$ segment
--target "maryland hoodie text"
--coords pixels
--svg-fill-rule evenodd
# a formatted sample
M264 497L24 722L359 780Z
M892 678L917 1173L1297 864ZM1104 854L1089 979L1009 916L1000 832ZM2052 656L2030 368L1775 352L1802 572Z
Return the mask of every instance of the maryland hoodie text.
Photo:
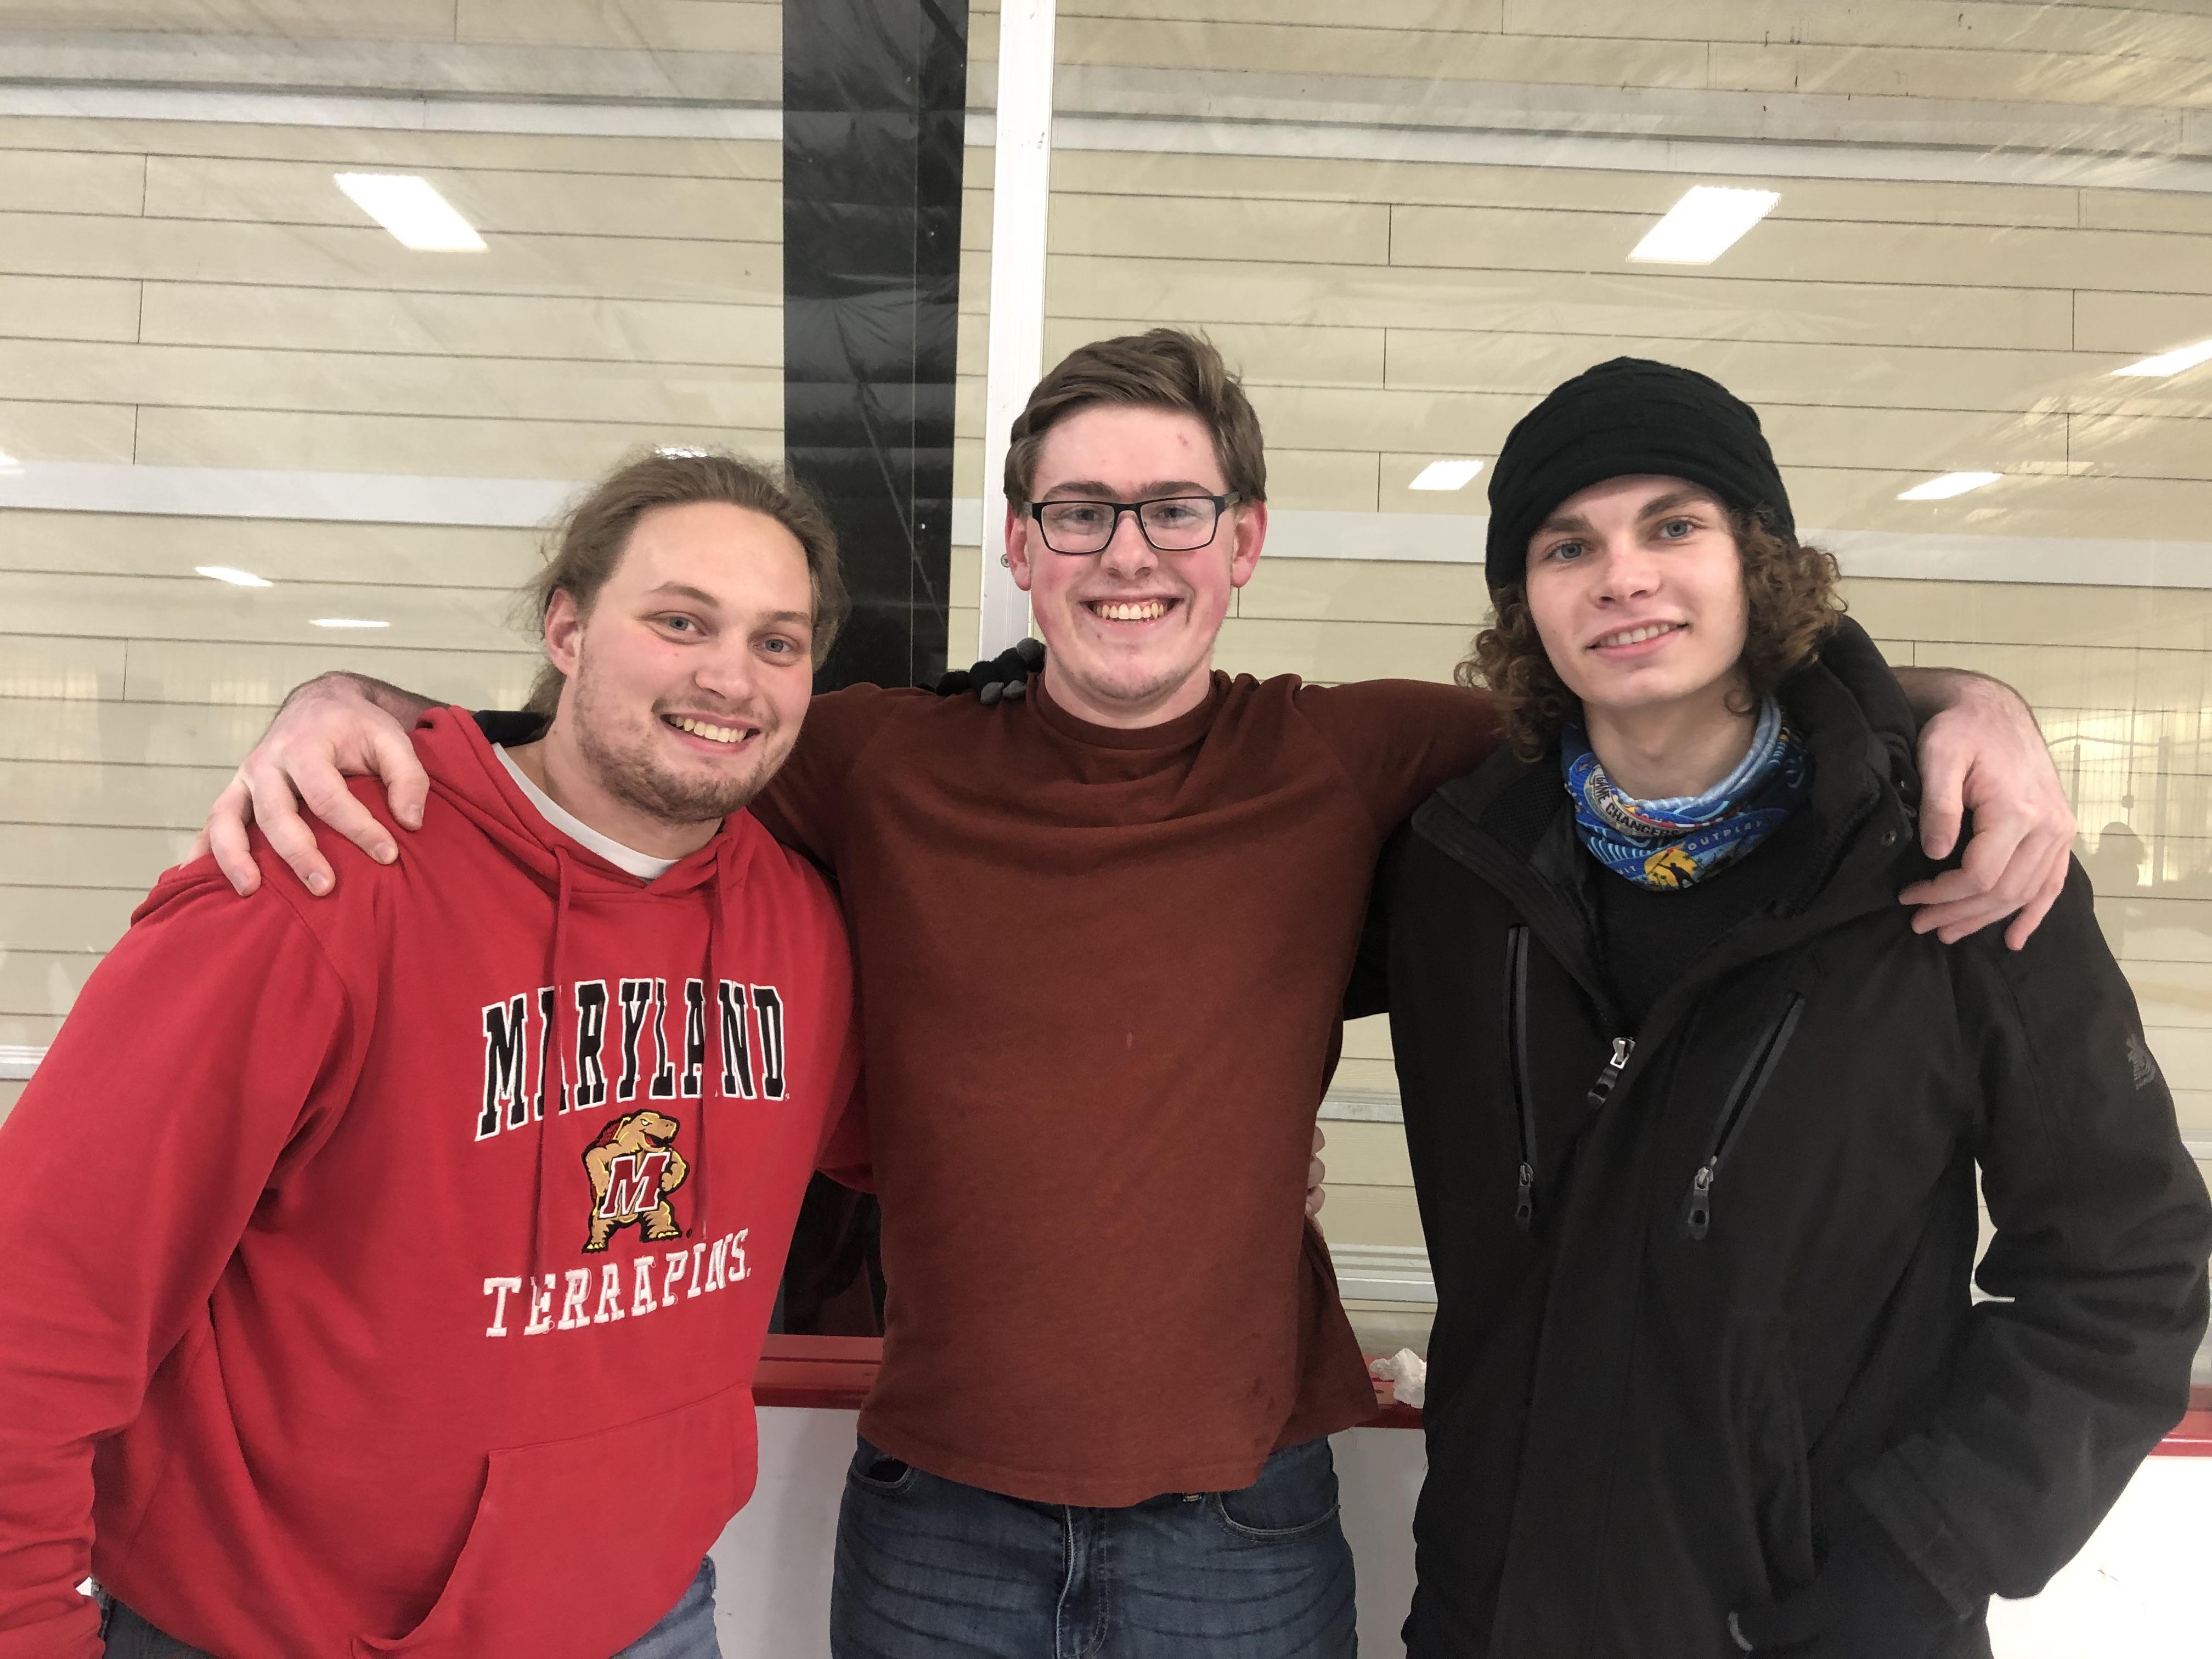
M415 733L434 786L424 823L393 866L375 867L322 833L342 878L331 897L312 899L264 845L262 887L241 900L205 859L164 876L93 976L0 1136L0 1659L97 1659L96 1608L73 1588L89 1572L157 1626L232 1659L328 1655L606 1659L672 1607L756 1476L751 1377L803 1187L816 1162L866 1162L852 1121L851 973L843 925L825 882L744 813L650 884L616 869L544 821L465 713L438 710Z

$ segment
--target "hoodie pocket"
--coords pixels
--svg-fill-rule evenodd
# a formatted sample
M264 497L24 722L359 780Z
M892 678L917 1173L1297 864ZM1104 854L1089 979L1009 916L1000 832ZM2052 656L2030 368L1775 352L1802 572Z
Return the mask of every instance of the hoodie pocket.
M416 1628L398 1638L355 1638L354 1659L477 1659L492 1651L603 1656L635 1640L676 1604L722 1528L750 1492L756 1473L750 1389L741 1385L689 1405L577 1438L490 1452L486 1480L467 1537L437 1600Z

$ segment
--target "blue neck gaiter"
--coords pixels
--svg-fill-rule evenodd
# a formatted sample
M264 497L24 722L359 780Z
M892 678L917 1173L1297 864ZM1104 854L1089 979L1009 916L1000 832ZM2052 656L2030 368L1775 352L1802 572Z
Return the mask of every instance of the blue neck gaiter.
M1747 854L1762 842L1810 793L1812 758L1802 739L1784 725L1778 701L1770 696L1764 702L1748 752L1731 773L1700 795L1640 801L1622 793L1609 779L1579 725L1570 723L1563 729L1561 760L1567 790L1573 802L1577 830L1585 847L1613 872L1649 889L1685 889Z

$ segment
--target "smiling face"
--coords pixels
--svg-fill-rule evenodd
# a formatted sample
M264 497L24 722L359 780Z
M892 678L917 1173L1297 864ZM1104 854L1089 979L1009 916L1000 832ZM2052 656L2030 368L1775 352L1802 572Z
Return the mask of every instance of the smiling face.
M1028 592L1048 650L1045 684L1056 702L1080 718L1102 725L1133 727L1161 723L1197 707L1206 697L1214 644L1235 589L1249 582L1260 556L1267 520L1263 501L1234 505L1222 514L1211 544L1191 551L1162 553L1150 547L1133 514L1121 515L1111 542L1097 554L1063 555L1048 549L1029 514L1010 507L1007 523L1008 562L1018 585ZM1037 502L1073 499L1127 502L1177 495L1219 495L1230 490L1207 428L1195 415L1158 408L1100 404L1083 408L1055 422L1044 435L1033 473L1032 493Z
M1638 476L1611 479L1570 496L1550 513L1528 544L1524 592L1550 664L1592 720L1725 709L1729 693L1742 683L1739 667L1747 637L1747 610L1741 556L1726 510L1710 493L1678 478Z
M586 612L563 591L549 604L544 633L547 655L568 678L544 748L551 793L567 808L616 841L647 852L676 856L705 842L722 817L749 803L790 753L811 696L812 596L805 552L791 532L762 512L707 501L653 508L640 516L618 562Z

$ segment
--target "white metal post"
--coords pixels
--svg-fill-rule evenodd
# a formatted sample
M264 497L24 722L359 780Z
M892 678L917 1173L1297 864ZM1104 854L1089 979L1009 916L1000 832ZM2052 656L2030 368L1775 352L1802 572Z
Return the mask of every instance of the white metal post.
M1016 586L1005 558L1003 475L1010 428L1041 375L1054 64L1055 0L1004 0L1000 21L982 493L981 612L978 629L979 656L991 657L1027 635L1028 599Z

